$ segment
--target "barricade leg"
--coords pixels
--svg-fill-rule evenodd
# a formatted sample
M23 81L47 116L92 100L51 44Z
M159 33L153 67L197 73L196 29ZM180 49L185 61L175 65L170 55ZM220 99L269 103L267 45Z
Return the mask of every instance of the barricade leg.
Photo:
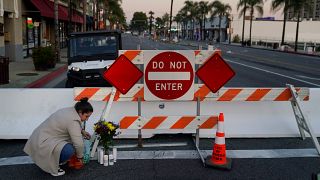
M311 137L317 151L320 156L320 146L316 136L315 136L311 126L309 122L306 118L306 117L303 113L301 103L299 98L295 89L292 85L288 84L287 86L290 90L292 97L291 103L294 113L298 126L300 133L301 136L304 141L305 137L306 139L304 130L305 131L310 134Z

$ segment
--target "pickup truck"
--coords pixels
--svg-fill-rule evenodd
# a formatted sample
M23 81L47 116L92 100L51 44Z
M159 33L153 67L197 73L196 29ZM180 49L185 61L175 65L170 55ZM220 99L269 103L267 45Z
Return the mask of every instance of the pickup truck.
M65 85L67 88L78 87L94 87L98 86L100 87L111 86L103 77L103 72L107 70L112 64L118 56L118 50L122 50L121 33L122 32L114 30L115 31L99 31L83 32L71 33L68 42L68 65L67 80Z

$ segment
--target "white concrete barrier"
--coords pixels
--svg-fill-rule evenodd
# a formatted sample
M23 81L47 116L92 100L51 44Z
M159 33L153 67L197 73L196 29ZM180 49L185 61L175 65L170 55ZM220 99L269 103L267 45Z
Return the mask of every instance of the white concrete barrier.
M236 101L234 102L201 102L201 115L208 115L217 114L223 112L225 116L225 129L226 137L293 137L300 136L297 124L291 106L290 102L261 101L259 102L246 102ZM26 139L31 135L32 131L52 113L59 109L64 107L73 106L75 102L74 100L73 89L0 89L0 139ZM196 102L142 102L142 115L146 116L165 115L196 115ZM317 137L320 137L320 111L319 107L320 97L320 89L312 88L310 91L310 101L303 101L302 104L305 110L305 114L308 118ZM114 102L111 110L110 121L118 122L123 116L138 115L137 102ZM94 108L94 112L87 124L87 130L92 133L93 131L93 124L98 121L105 105L105 102L91 102ZM121 137L137 137L137 130L127 130L122 133ZM216 130L201 130L200 137L213 137ZM149 137L154 133L168 133L168 131L160 130L153 131L151 130L143 130L144 137ZM159 108L159 104L164 104L164 109Z

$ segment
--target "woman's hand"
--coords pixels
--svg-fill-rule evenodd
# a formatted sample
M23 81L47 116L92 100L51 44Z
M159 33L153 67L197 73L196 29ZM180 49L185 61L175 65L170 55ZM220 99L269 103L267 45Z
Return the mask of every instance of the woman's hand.
M84 130L82 130L81 133L84 137L84 138L88 140L92 138L91 137L90 133L89 133Z

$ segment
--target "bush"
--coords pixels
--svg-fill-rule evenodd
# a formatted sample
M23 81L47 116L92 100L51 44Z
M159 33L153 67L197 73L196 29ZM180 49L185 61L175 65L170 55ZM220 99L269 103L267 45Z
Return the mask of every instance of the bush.
M33 61L35 68L35 69L40 71L42 70L46 70L49 68L54 68L56 64L55 59L55 54L53 48L50 46L46 46L48 47L40 47L33 50L33 54L32 55Z
M235 43L240 43L240 39L239 35L235 35L233 38L232 42Z
M318 46L317 48L316 46L316 51L319 52L320 52L320 46Z

